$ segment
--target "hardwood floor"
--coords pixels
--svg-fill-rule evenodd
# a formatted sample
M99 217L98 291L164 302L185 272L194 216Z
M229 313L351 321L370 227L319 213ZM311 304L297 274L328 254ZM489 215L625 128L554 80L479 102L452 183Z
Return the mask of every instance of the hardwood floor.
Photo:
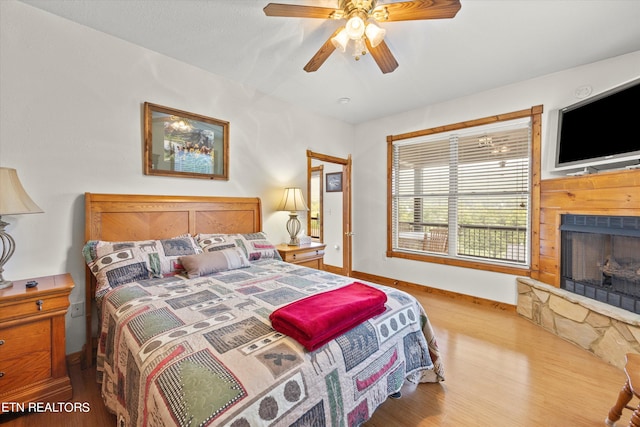
M435 329L446 369L446 381L438 384L405 384L402 399L388 399L374 414L373 418L366 423L365 427L463 426L522 427L556 426L560 427L603 426L608 411L615 402L626 377L622 371L600 360L588 352L549 333L511 312L413 289L409 289L423 304ZM7 427L40 426L53 427L86 426L116 426L115 417L107 413L101 400L93 369L83 371L75 364L70 370L74 393L73 402L88 402L90 409L89 413L37 413L10 417L0 416L0 423ZM627 426L631 412L625 410L618 426Z
M410 292L417 297L425 308L434 327L444 361L446 380L440 384L405 385L402 399L389 400L379 407L366 427L403 426L458 426L529 427L552 426L562 427L603 426L608 411L615 402L626 377L624 372L606 363L584 350L555 336L514 313L423 292ZM618 425L627 426L630 413L626 410Z

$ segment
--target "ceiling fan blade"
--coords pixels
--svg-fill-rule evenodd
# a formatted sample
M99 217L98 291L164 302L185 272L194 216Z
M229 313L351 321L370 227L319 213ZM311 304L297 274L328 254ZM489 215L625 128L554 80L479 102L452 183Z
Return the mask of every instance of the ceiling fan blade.
M334 32L320 48L307 64L305 65L303 69L308 72L313 72L319 69L320 67L333 52L336 49L331 40L331 39L337 35L344 27L340 27Z
M290 17L305 18L314 18L329 19L333 13L337 11L340 12L339 9L320 7L273 3L269 3L263 10L266 16Z
M381 14L377 15L388 16L385 20L384 18L378 20L387 22L410 20L441 19L453 18L461 8L460 0L414 0L412 1L407 1L382 5L374 9L374 11L386 9L387 14Z
M372 47L368 39L365 38L366 45L369 52L372 56L379 67L384 74L392 72L399 66L395 58L384 41L384 40L379 43L376 47Z

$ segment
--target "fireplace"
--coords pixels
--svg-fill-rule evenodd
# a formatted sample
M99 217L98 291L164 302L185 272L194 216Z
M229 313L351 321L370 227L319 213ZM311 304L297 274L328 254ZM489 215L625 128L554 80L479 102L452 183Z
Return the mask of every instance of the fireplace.
M577 215L562 215L560 228L561 232L561 288L573 293L587 297L640 315L640 217L617 216Z

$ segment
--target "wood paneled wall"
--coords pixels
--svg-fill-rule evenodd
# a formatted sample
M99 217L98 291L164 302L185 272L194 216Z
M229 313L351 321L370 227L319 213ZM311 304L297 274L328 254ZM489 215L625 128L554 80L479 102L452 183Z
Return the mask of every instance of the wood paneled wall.
M606 172L590 175L557 178L541 181L540 208L540 224L539 228L540 244L539 262L532 272L532 278L557 287L560 287L560 232L559 228L561 215L569 213L577 214L630 216L640 216L640 169Z

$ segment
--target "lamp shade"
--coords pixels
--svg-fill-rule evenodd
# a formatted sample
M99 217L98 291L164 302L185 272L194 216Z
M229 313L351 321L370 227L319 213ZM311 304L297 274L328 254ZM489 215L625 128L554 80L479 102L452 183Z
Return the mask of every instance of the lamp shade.
M278 206L277 210L282 211L288 211L292 212L301 211L307 211L308 209L303 197L302 190L299 188L285 188L282 200Z
M362 18L356 15L351 17L346 24L346 31L350 39L355 40L362 38L365 32L365 24Z
M338 48L341 52L345 52L349 41L350 40L348 35L346 29L343 28L336 36L331 39L332 43L337 50Z
M373 23L369 23L366 27L365 32L366 36L371 44L372 48L378 46L383 40L386 33L386 30L379 27Z
M0 167L0 215L12 215L34 213L42 213L43 211L30 197L26 192L21 184L15 169L3 167Z

